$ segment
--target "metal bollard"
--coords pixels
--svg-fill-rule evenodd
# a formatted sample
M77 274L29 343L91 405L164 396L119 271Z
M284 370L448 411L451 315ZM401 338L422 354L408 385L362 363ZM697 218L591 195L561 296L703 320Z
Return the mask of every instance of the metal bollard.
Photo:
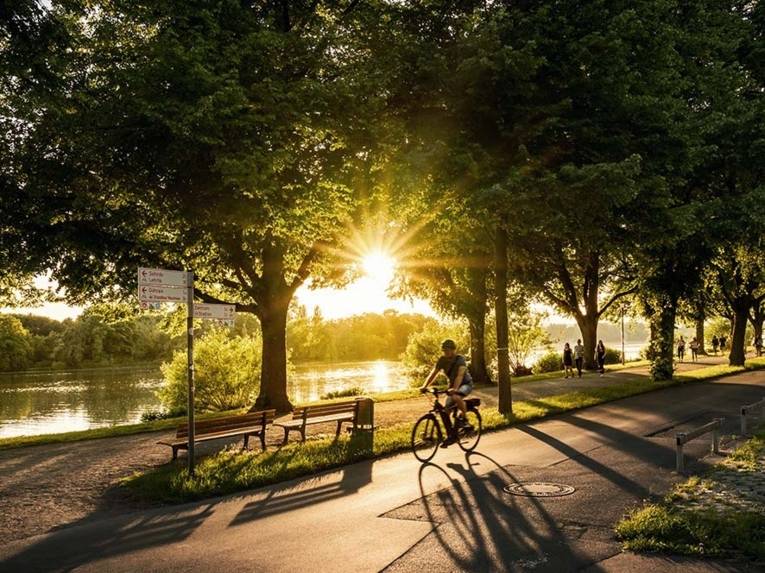
M713 435L712 452L718 456L720 452L719 448L720 438L720 431L719 426L713 430Z
M744 405L744 407L741 407L740 411L741 415L741 435L746 437L747 433L747 421L748 423L747 416L747 409Z
M684 442L685 434L681 433L676 435L676 469L677 473L684 473Z

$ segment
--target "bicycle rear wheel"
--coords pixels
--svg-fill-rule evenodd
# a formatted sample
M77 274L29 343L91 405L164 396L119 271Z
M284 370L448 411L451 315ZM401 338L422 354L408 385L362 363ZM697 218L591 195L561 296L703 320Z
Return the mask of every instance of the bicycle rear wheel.
M469 426L469 429L462 428L459 431L458 443L461 449L467 452L473 451L477 446L480 439L482 428L482 420L479 411L473 408L467 409L466 421Z
M416 423L413 429L411 437L411 444L412 450L416 458L422 462L428 462L433 458L437 451L441 438L441 431L435 416L431 414L425 414Z

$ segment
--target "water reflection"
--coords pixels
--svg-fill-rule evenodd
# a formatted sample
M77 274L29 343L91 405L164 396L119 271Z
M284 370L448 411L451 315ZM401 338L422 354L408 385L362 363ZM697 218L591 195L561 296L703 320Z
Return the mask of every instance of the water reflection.
M409 380L405 374L400 363L381 360L380 361L343 363L330 365L322 364L298 365L295 369L288 385L288 392L293 401L300 402L316 400L330 392L335 392L352 387L361 387L364 392L371 393L403 389L409 387Z
M117 369L61 372L41 372L0 375L0 437L5 437L80 430L98 427L137 422L144 411L158 407L155 392L162 382L157 368L121 368Z
M0 437L7 437L71 431L139 422L142 412L158 409L160 405L155 393L162 383L159 369L121 368L120 369L62 372L41 372L0 375ZM399 363L388 361L296 365L288 385L289 396L296 402L317 400L326 393L360 386L364 392L371 393L407 388L409 383Z

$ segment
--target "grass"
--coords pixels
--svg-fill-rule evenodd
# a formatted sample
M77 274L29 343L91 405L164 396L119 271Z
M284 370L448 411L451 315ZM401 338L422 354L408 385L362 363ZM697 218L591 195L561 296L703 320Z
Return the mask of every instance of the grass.
M737 449L726 461L716 467L707 479L695 476L678 485L660 503L651 503L632 511L616 525L615 530L625 549L640 552L657 552L714 557L744 557L761 560L765 559L765 512L736 508L727 510L678 505L678 500L699 497L712 483L714 472L737 471L760 471L758 458L765 449L765 431Z
M141 499L170 503L177 503L206 498L264 486L334 468L351 463L404 451L409 448L411 424L407 423L378 429L374 434L373 443L361 444L346 436L338 440L328 438L309 439L305 444L291 443L279 449L260 452L225 450L200 460L195 478L188 478L182 461L131 476L122 483ZM623 383L514 403L513 414L506 417L495 410L483 409L482 414L485 431L499 430L520 422L527 422L551 415L587 407L675 385L716 378L730 372L714 367L706 375L695 371L670 381L654 382L646 378ZM765 367L765 360L747 366L752 369Z

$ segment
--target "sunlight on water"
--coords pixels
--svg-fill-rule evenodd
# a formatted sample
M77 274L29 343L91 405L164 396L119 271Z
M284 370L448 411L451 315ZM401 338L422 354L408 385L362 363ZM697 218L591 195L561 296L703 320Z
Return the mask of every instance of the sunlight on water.
M387 363L379 361L374 364L373 372L374 374L372 385L372 391L381 392L390 389L392 385L391 382L391 372Z

